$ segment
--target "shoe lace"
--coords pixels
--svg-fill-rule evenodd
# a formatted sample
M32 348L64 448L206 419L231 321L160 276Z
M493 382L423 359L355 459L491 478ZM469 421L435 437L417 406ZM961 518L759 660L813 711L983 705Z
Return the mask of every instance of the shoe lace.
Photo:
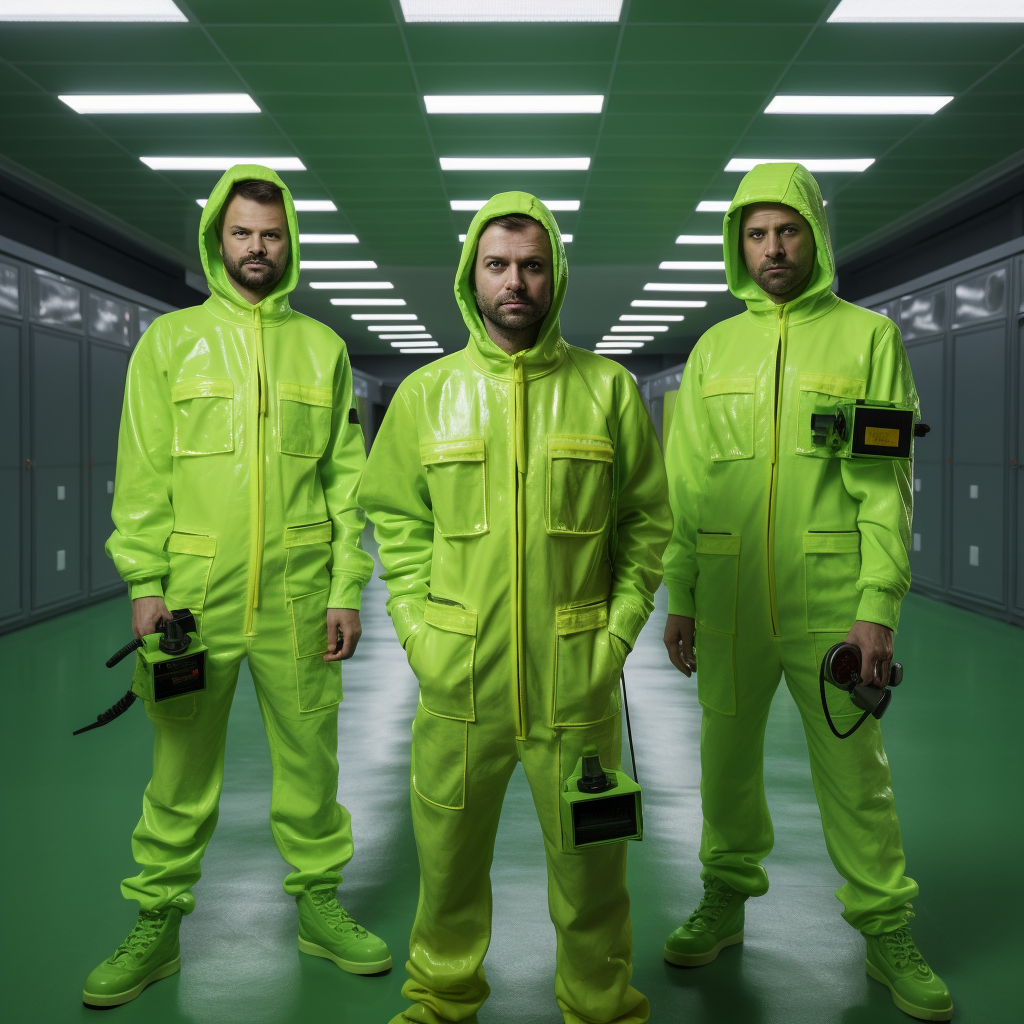
M717 879L709 879L704 882L704 895L699 905L687 920L686 925L691 930L704 930L714 924L729 904L732 897L732 890L722 882Z
M141 959L152 944L158 938L167 916L167 911L156 911L140 910L138 918L130 933L120 944L109 959L109 963L116 963L134 959Z
M912 968L923 974L929 973L929 967L912 938L909 921L894 931L884 935L883 939L891 961L897 969ZM906 914L907 919L914 917L913 913L908 910Z
M322 918L336 931L353 931L358 939L366 938L369 933L338 903L335 891L330 889L319 889L310 891L311 900Z

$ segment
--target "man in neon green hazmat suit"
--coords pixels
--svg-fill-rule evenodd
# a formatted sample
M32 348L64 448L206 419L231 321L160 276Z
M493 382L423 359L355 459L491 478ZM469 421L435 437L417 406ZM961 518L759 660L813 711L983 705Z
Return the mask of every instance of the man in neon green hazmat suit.
M336 902L341 869L352 857L350 814L338 803L337 715L341 692L340 659L351 657L360 634L358 607L373 561L359 546L362 523L354 498L365 459L361 429L350 420L351 374L345 345L331 329L290 309L288 297L299 279L298 227L291 195L274 172L259 165L238 165L227 171L210 196L200 224L200 251L212 296L203 304L159 317L141 339L130 363L120 433L109 553L130 588L135 636L151 633L172 607L194 612L207 652L206 689L154 703L134 679L155 730L154 770L132 846L141 873L121 884L123 895L140 903L138 923L117 950L88 976L83 997L87 1004L110 1007L133 999L151 982L179 970L179 921L195 907L191 891L217 820L228 716L241 660L248 659L270 746L273 777L270 825L282 857L294 867L284 885L298 903L300 950L328 958L352 973L376 973L392 965L386 944L360 927Z
M412 1003L394 1022L472 1021L489 993L482 962L489 942L491 906L489 871L503 795L516 763L522 762L532 790L547 853L550 913L557 935L556 999L566 1023L644 1022L649 1012L647 999L629 985L632 968L625 842L574 851L563 848L559 816L560 789L589 743L596 745L606 768L620 764L619 670L653 607L670 517L661 452L636 386L624 368L592 352L570 347L560 338L559 313L568 279L564 251L555 218L534 196L512 191L490 199L470 225L454 289L470 335L467 347L405 378L393 400L370 454L358 498L375 526L390 595L388 609L421 688L413 729L412 811L421 871L420 895L403 993Z
M844 399L879 400L917 409L916 391L897 327L882 316L840 300L831 290L835 267L820 193L813 177L798 164L760 164L744 177L724 221L725 262L730 291L746 302L747 312L715 326L702 337L687 361L665 451L675 523L664 571L670 598L665 640L672 662L688 676L695 667L703 718L701 735L703 830L700 853L706 894L692 917L666 940L665 959L694 967L714 960L724 946L742 941L745 899L766 893L769 883L762 864L774 841L763 785L763 736L772 697L783 673L802 717L828 852L846 883L837 891L847 921L867 937L867 973L888 986L898 1007L925 1020L946 1020L953 1014L949 992L918 952L909 931L909 902L919 889L904 873L905 862L879 722L871 718L845 742L832 737L821 707L817 670L828 648L845 639L862 649L862 678L884 686L892 656L892 637L910 580L907 551L912 503L910 460L835 458L811 441L811 415ZM837 722L859 713L845 693L829 685L828 704Z

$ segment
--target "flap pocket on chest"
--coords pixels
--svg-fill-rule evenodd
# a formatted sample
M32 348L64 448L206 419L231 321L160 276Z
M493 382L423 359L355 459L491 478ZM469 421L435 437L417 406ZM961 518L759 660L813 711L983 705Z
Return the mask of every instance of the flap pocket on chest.
M323 455L330 437L333 406L333 394L330 388L280 381L277 386L278 398L278 449L281 453L306 457L318 458Z
M580 435L549 436L548 443L548 473L546 497L546 525L548 533L555 535L594 535L603 532L607 524L612 501L614 448L610 439L605 437Z
M234 384L230 379L195 378L175 383L171 389L173 425L172 457L215 454L232 451L234 447L233 428Z
M712 461L722 461L751 458L754 453L754 418L755 376L748 375L707 381L702 385L701 395L709 425L709 453Z
M811 426L813 414L834 414L840 401L863 399L866 392L866 380L832 375L801 373L799 379L799 396L796 432L796 451L800 454L823 458L831 457L831 451L823 446L813 444Z
M436 529L443 538L455 538L476 536L488 532L487 512L485 444L483 438L461 438L420 444L420 458L426 474Z

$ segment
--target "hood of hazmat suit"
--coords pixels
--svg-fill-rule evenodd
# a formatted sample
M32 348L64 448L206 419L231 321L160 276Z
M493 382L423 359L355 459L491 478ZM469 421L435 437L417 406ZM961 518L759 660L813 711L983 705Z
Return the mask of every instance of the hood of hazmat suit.
M624 842L579 857L562 854L558 792L588 742L595 742L606 766L619 761L619 672L652 608L670 523L662 456L636 384L624 367L594 352L569 346L561 337L559 315L567 284L566 259L556 220L539 200L523 192L495 195L476 215L468 231L455 282L455 295L470 335L467 346L406 377L395 395L370 453L358 498L375 526L390 596L387 607L419 681L420 702L413 728L413 814L423 878L405 995L450 1019L465 1019L487 997L481 964L490 928L486 878L504 786L520 760L534 790L552 881L551 913L562 944L556 986L560 1005L588 1019L645 1020L646 1000L629 986L628 898L624 886ZM478 241L490 219L513 213L528 215L547 229L553 261L553 301L533 347L510 356L490 339L478 310L473 287ZM596 960L610 964L599 994L575 966ZM585 926L565 893L582 893L589 902Z

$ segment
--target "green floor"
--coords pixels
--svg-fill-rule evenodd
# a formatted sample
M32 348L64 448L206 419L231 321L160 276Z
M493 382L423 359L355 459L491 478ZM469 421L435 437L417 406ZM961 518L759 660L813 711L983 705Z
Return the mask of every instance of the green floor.
M279 885L285 870L267 828L270 768L256 703L243 668L231 726L220 824L206 858L196 911L183 925L183 970L110 1015L122 1024L309 1022L385 1024L401 1007L404 953L417 890L417 868L406 804L410 728L416 685L382 607L382 585L375 580L365 598L364 635L357 659L345 667L346 700L341 711L341 799L353 813L356 849L342 892L346 907L390 942L398 967L385 977L358 978L297 952L294 905ZM105 670L102 661L129 637L127 601L117 600L0 638L7 704L3 718L4 1002L0 1020L28 1024L65 1024L97 1018L80 1004L81 981L129 929L135 909L119 897L118 882L133 869L128 844L149 770L151 729L138 706L108 728L71 739L70 733L125 691L131 669ZM863 970L863 940L842 921L833 892L840 882L826 857L798 716L782 687L769 724L767 777L777 836L768 895L748 905L746 942L703 969L670 968L660 957L664 936L684 919L698 898L698 709L694 685L668 667L661 641L663 600L627 666L647 823L646 839L631 850L636 986L650 997L654 1023L883 1024L907 1020ZM1022 766L1024 644L1020 630L917 597L906 601L897 653L907 666L907 680L884 723L911 875L922 885L914 928L921 947L952 988L959 1022L1010 1024L1022 1020ZM544 851L521 770L508 792L494 865L495 929L487 967L494 994L480 1017L487 1024L557 1024L552 988L554 934L546 914Z

